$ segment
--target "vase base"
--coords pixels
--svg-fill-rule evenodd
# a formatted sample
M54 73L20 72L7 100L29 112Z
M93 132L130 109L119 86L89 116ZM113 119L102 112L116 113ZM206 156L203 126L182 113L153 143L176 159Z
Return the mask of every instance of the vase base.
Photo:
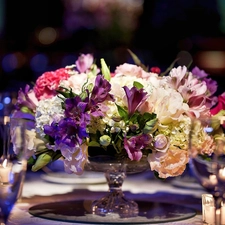
M139 212L138 204L134 201L130 200L128 200L124 197L122 197L114 198L116 197L110 198L110 196L106 196L99 200L94 201L92 204L92 213L96 215L102 216L106 216L110 214L115 214L119 216L121 218L127 218L134 217L138 216Z
M34 216L46 219L58 221L71 222L75 223L104 224L134 224L151 224L166 222L171 222L188 219L193 217L197 214L195 210L184 206L173 204L156 202L152 202L136 200L135 201L138 205L139 211L138 216L134 217L126 218L121 218L118 214L112 213L105 216L94 215L92 212L92 208L93 200L76 200L74 201L63 201L58 204L54 202L50 203L45 203L34 206L29 209L29 213Z

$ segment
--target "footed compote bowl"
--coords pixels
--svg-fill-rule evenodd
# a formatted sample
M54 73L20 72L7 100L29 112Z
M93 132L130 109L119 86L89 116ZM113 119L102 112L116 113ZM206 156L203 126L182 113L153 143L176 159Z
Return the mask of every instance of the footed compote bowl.
M122 186L127 174L143 172L149 168L149 164L145 155L140 161L132 161L128 159L116 159L116 158L104 155L98 155L100 156L89 157L89 161L86 166L86 170L90 170L100 172L104 172L108 184L109 190L105 196L100 199L96 200L92 203L92 212L96 215L105 216L112 213L117 214L122 218L135 217L138 215L139 211L138 205L135 201L127 199L124 194L122 190Z

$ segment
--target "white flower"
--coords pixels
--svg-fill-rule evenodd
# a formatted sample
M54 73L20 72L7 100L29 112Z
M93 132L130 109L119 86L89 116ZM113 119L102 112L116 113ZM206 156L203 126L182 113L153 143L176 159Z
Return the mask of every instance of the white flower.
M189 108L187 104L183 102L183 99L180 93L173 89L169 88L165 89L165 88L160 87L156 89L155 88L152 94L148 97L147 102L149 103L149 107L151 111L157 114L157 117L162 124L167 124L173 121L174 120L179 120L182 116L184 112L188 111Z
M62 104L63 100L56 96L50 99L40 100L37 106L36 113L36 132L39 133L41 137L44 137L45 135L43 131L43 126L47 124L48 125L50 125L53 121L54 120L56 122L60 121L60 119L64 118L64 109L62 109Z
M82 73L78 74L78 72L74 72L76 73L74 75L69 77L68 80L63 80L61 81L59 86L70 89L71 88L74 93L79 94L81 93L82 88L84 84L85 82L86 84L87 78L88 78L86 73Z

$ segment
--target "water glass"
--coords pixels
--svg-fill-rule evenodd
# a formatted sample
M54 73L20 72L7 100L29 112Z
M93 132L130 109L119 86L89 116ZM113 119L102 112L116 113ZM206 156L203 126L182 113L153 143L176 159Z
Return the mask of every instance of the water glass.
M9 116L0 117L0 152L1 156L0 161L0 225L7 224L8 219L14 205L20 196L22 188L22 185L24 180L27 167L27 162L25 156L25 121L21 119L18 119L11 121ZM16 138L18 144L15 152L12 146L11 137L12 137L11 132L11 127L12 123L17 135L14 136L14 142Z

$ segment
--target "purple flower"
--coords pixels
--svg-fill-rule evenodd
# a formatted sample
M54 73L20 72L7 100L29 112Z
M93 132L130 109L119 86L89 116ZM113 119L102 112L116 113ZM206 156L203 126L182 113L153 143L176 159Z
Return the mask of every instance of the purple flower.
M95 117L99 116L103 116L102 110L104 106L102 103L107 100L115 101L114 100L113 96L109 93L111 89L111 85L102 75L98 75L95 80L95 85L92 91L88 108L90 110L90 114Z
M213 80L210 78L206 78L202 81L205 81L208 89L210 93L210 96L214 94L217 90L218 86L217 82Z
M208 89L210 93L209 92L209 96L213 95L217 90L218 86L217 82L211 79L212 78L207 78L208 76L207 72L206 74L204 70L200 70L198 67L194 67L192 71L193 74L199 79L206 82L207 89Z
M70 118L67 118L63 119L58 123L53 122L51 125L45 125L44 128L44 132L55 140L55 144L59 145L62 143L70 147L74 147L82 144L84 138L87 137L88 137L88 133L86 131L86 126L80 126L80 124Z
M198 67L194 67L192 70L192 73L199 79L205 78L209 75L203 70L200 70Z
M65 110L65 117L69 118L70 117L77 121L80 121L83 117L83 120L85 120L89 122L89 117L87 113L84 113L87 111L88 101L88 97L84 100L82 100L80 96L77 96L73 98L69 98L65 100L65 106L64 104Z
M111 89L111 85L108 80L104 79L105 78L101 75L98 75L95 80L95 85L92 91L91 98L91 100L94 105L100 103L104 102L106 100L113 100L113 96L110 94L109 93Z
M78 145L82 144L84 138L88 137L88 134L86 130L87 125L90 123L90 116L86 111L86 107L87 109L88 102L85 102L89 99L88 98L84 101L78 96L75 97L66 99L64 107L65 107L65 118L59 121L59 123L54 122L50 125L52 126L46 125L44 127L44 132L55 140L55 144L59 145L62 143L70 147L74 147Z
M152 141L152 136L148 134L140 134L142 135L134 136L128 139L125 136L124 141L124 147L127 152L128 156L131 160L134 160L139 161L142 157L142 149L146 148Z
M124 88L126 95L128 103L128 112L130 116L133 115L138 108L147 98L147 93L146 91L145 93L143 88L139 89L135 88L137 87L133 87L130 89L126 86L122 87Z

